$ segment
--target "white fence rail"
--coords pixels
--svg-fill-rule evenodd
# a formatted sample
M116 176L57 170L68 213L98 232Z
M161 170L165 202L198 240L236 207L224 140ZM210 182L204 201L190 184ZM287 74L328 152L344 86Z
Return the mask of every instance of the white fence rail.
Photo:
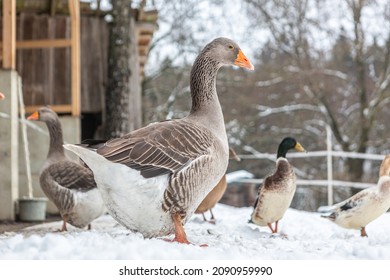
M297 180L297 185L305 186L327 186L328 190L328 205L333 205L333 186L338 186L358 188L362 189L374 186L377 184L333 180L333 157L339 157L361 159L382 161L386 155L370 154L352 152L334 151L332 149L331 137L332 135L330 128L327 128L327 150L302 153L289 153L288 158L302 158L323 157L327 158L327 180ZM267 159L272 161L276 161L275 154L256 152L258 151L251 150L252 155L238 155L242 159ZM240 179L235 182L250 183L258 184L262 183L263 179Z

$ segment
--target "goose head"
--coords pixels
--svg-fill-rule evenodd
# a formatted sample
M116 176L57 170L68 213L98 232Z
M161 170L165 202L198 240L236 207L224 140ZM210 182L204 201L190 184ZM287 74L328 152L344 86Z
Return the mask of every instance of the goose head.
M289 150L294 149L301 152L305 152L305 150L300 143L295 140L295 139L291 137L287 137L283 139L279 146L277 154L277 158L284 157L286 157L286 154Z
M237 43L230 39L221 37L215 39L211 42L203 49L202 53L210 59L216 62L221 66L230 65L234 65L252 70L254 70L254 67L244 54L240 48Z
M58 118L55 112L53 111L48 107L42 107L30 115L27 119L28 120L42 121L48 123L56 122L58 119Z

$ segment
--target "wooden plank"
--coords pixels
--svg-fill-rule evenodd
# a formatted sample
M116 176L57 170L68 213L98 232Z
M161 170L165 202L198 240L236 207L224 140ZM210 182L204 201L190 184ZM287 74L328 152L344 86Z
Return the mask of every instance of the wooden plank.
M71 85L72 107L72 116L80 116L80 4L79 0L74 1L72 0L68 0L69 7L71 18L71 39L72 43L71 50Z
M27 40L17 41L16 44L16 48L19 49L24 49L45 48L56 48L71 47L71 40L69 39L43 39L39 40Z
M3 1L3 43L2 41L3 49L2 53L3 68L8 69L15 69L16 63L16 50L15 46L16 36L16 0L11 0L7 1Z
M71 113L72 111L72 105L68 104L63 104L61 105L53 105L49 106L52 110L58 113ZM41 107L46 105L35 105L33 106L26 106L25 109L26 113L32 113L38 110Z
M80 28L81 28L80 61L82 68L80 81L81 99L81 112L86 113L97 113L102 111L104 104L105 85L103 76L105 71L103 68L106 57L105 52L108 50L103 42L107 42L103 35L107 35L107 26L103 20L95 17L81 17Z

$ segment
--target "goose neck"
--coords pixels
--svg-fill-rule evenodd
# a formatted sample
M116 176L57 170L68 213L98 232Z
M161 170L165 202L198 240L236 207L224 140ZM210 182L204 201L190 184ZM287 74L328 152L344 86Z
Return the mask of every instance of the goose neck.
M216 87L216 78L218 70L220 67L219 63L211 59L205 54L201 54L195 61L191 73L191 77L190 84L192 99L192 104L191 113L194 113L202 109L207 107L216 101L219 103L217 96Z
M46 124L47 125L50 137L50 144L49 148L48 157L60 154L60 155L64 155L63 140L63 134L60 122L59 122L58 118L54 120L47 121Z

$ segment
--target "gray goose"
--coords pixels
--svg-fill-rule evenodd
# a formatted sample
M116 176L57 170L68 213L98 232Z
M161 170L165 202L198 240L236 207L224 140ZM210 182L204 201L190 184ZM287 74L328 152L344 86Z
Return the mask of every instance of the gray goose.
M330 207L329 211L326 215L322 215L322 217L327 218L341 227L349 229L355 229L360 230L361 237L368 237L365 228L368 224L386 212L390 207L390 155L387 155L382 162L380 167L379 178L377 186L365 189L357 193L348 199L345 200Z
M154 123L123 136L98 145L93 146L65 145L66 148L76 153L91 168L110 214L120 223L134 232L139 232L146 238L165 236L174 233L175 237L172 241L189 244L183 225L186 223L202 200L218 182L226 172L228 161L228 145L223 116L216 89L216 77L219 68L224 65L235 65L253 70L253 66L248 60L235 42L226 38L218 38L205 46L194 62L191 73L190 85L192 101L192 107L188 116L184 118Z
M226 174L225 174L214 188L207 195L200 204L195 211L196 214L202 214L204 221L209 222L213 224L215 224L216 221L213 213L212 210L218 202L222 197L227 187ZM240 159L232 148L230 148L229 151L229 159L234 159L237 161L241 161L241 159ZM211 216L210 220L207 220L204 213L206 212L209 211L211 215Z
M82 228L87 226L91 228L90 223L104 213L105 209L104 203L98 190L91 170L77 163L70 160L64 153L62 128L56 113L47 107L42 107L27 118L30 120L42 121L46 123L50 137L50 144L47 158L41 170L40 177L40 184L42 189L45 194L58 208L63 220L63 224L60 231L67 231L66 222L76 227Z
M277 154L276 169L274 173L266 177L260 187L258 192L258 196L256 200L250 222L251 222L260 226L268 226L273 234L278 232L278 223L282 218L284 214L290 205L296 190L296 177L292 167L286 158L287 152L291 149L295 149L302 152L305 151L301 145L293 138L287 137L283 139L278 148ZM272 223L275 223L275 228L272 227Z

